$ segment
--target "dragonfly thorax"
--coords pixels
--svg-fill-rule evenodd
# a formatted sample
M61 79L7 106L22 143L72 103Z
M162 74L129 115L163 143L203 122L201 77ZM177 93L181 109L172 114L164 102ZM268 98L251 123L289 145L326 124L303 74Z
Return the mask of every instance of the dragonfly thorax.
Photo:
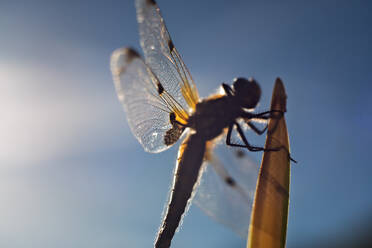
M236 78L233 83L233 87L226 95L216 96L212 96L198 103L196 106L195 112L189 117L187 126L195 130L199 135L204 136L205 139L210 140L220 135L224 129L228 127L244 114L246 111L243 109L251 109L256 107L261 95L261 90L258 84L254 79Z
M196 109L194 113L189 117L187 126L197 131L195 132L204 137L205 139L209 140L214 138L218 136L222 133L223 129L229 126L235 119L239 117L242 110L236 102L236 98L224 95L224 96L208 98L200 102L196 105Z

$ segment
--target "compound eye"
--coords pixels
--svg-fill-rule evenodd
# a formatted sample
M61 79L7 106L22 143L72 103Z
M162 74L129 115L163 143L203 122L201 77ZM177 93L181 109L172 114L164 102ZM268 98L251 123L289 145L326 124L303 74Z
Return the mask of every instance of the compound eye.
M261 92L261 90L258 84L253 78L249 78L248 80L244 78L235 78L233 84L235 92L235 95L238 99L242 107L247 108L254 108L257 104L260 98Z
M249 81L247 79L243 78L235 78L233 84L235 91L239 92L240 91L244 91L244 87L245 88L249 85Z

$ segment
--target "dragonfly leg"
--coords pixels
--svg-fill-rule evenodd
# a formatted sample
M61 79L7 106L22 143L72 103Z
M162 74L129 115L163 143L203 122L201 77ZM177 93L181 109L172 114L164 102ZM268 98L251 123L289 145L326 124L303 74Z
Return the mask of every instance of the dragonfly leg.
M275 110L269 110L271 111L260 112L262 113L257 113L251 114L253 113L247 113L247 115L243 117L245 118L248 119L257 119L266 120L272 118L278 119L282 117L283 113L283 111ZM279 115L275 115L275 113L279 113Z
M261 135L267 130L268 126L267 124L264 129L261 130L255 125L251 122L247 122L247 124L256 134Z
M236 147L240 147L245 148L245 146L238 144L233 144L231 141L231 136L233 128L233 124L231 124L230 126L229 124L228 131L226 137L226 145Z
M232 96L232 94L233 90L232 90L231 86L227 85L228 84L223 83L222 86L224 90L227 95L228 96Z
M226 143L228 146L237 147L246 148L250 151L256 152L259 151L276 151L280 149L268 149L261 147L254 146L250 145L243 132L243 131L238 123L234 123L229 126L227 135L226 139ZM234 124L237 128L237 130L240 136L244 143L244 145L232 143L231 140L232 128L233 130Z
M238 123L234 123L229 126L228 131L226 138L226 143L228 146L237 147L247 148L250 151L256 152L259 151L278 151L282 149L285 149L285 147L271 148L267 148L252 146L250 145L245 136L243 131ZM234 124L237 128L237 130L241 138L245 145L237 144L232 143L231 140L232 128L233 130ZM296 163L298 162L291 157L289 151L288 154L289 158L292 162Z
M277 151L281 149L279 148L267 148L252 146L248 143L248 140L247 140L243 131L238 123L235 123L235 125L240 136L245 145L246 148L251 151Z
M253 147L259 150L253 150L255 151L278 151L282 149L283 149L287 150L289 158L292 162L297 163L297 161L293 159L290 155L289 151L283 146L282 147L272 148L271 148ZM249 142L246 139L245 135L244 135L243 131L238 123L236 123L237 129L244 143L246 144ZM264 130L257 130L260 131L264 131L268 128L267 124ZM252 124L254 126L253 124L248 122L248 125L254 130L250 124ZM248 146L247 145L248 150L252 151ZM230 135L231 137L231 133L230 131ZM252 145L251 147L252 149Z
M228 131L226 137L226 145L234 147L238 147L245 148L247 147L244 145L239 144L235 144L231 142L231 136L234 125L235 124L231 124L228 128Z
M256 119L266 121L271 118L276 119L278 119L282 117L283 113L282 111L273 110L271 111L267 111L260 113L253 113L245 112L243 116L244 119L247 124L256 134L261 135L267 130L268 126L267 124L264 129L261 130L256 127L251 121L252 119ZM278 115L273 114L275 113L279 113L277 112L281 113Z

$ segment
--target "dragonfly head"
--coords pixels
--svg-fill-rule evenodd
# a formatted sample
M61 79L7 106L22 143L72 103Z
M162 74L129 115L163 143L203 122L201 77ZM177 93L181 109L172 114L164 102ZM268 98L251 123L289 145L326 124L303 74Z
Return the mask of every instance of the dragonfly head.
M256 106L260 99L261 94L261 90L259 85L258 84L253 78L249 78L248 80L244 78L235 78L233 82L234 92L235 90L235 96L237 99L241 107L249 109L256 107Z

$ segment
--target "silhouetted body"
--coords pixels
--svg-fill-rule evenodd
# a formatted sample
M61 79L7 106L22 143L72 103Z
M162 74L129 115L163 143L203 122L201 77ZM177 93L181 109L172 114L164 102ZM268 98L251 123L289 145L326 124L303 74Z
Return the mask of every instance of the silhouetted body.
M201 172L201 168L206 149L206 142L219 136L225 128L229 129L226 142L229 145L241 146L237 144L231 144L230 139L232 129L235 124L240 129L236 121L239 118L244 118L248 120L253 117L267 119L267 116L260 114L251 114L243 108L253 109L259 101L261 91L258 85L253 79L248 80L241 78L234 80L234 90L227 85L223 85L226 95L208 98L200 102L196 105L195 112L190 116L186 125L173 121L177 125L191 128L194 132L185 140L181 146L176 167L174 179L174 183L172 187L169 205L155 244L155 248L165 248L169 247L172 239L194 190ZM234 182L232 178L225 178L224 181L234 188ZM244 147L250 148L248 142Z
M123 106L132 132L143 147L145 151L155 153L166 150L179 140L186 129L191 130L180 147L169 201L166 212L155 242L155 248L168 248L183 215L197 185L203 162L211 154L212 149L208 142L222 134L227 127L226 144L232 146L246 148L252 151L264 151L262 147L251 146L245 137L242 129L237 121L240 117L256 134L262 134L267 129L260 130L252 123L252 119L268 119L271 112L256 114L246 111L255 108L260 98L261 90L257 83L252 79L237 78L234 82L232 87L222 84L226 94L213 96L204 100L200 99L196 86L190 73L173 43L160 12L159 8L154 0L135 0L141 47L144 53L145 60L132 48L121 48L114 51L111 57L111 69L118 97ZM234 190L238 188L236 181L225 171L214 169L226 185ZM231 142L231 134L235 126L243 144L235 144Z

